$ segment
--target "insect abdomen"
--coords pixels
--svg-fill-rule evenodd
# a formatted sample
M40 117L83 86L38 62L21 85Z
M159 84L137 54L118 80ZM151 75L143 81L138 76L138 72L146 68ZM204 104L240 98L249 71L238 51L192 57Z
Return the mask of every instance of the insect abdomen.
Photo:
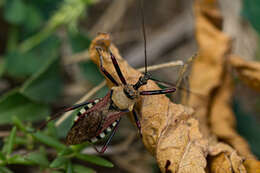
M117 120L114 122L109 126L102 132L95 137L92 138L88 141L92 143L98 142L97 141L102 139L106 137L106 135L108 135L116 125L118 122L118 120Z
M77 116L75 116L74 122L77 122L79 119L81 115L85 114L85 112L91 108L101 100L99 99L95 99L94 101L90 103L85 106L83 107L85 108L80 109L80 110L77 114ZM89 114L84 115L86 116Z

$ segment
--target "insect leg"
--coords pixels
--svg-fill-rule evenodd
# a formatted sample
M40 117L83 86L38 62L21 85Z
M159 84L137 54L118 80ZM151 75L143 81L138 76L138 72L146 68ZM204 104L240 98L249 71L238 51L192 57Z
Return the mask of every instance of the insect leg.
M62 114L69 111L74 110L78 108L88 104L92 102L94 102L94 100L90 100L90 101L83 102L79 104L74 105L70 107L65 108L62 110L53 115L51 118L42 124L40 126L38 129L39 130L43 129L49 122L54 120L61 116Z
M105 142L105 143L102 148L103 149L99 150L95 147L97 146L94 146L94 149L99 153L104 153L106 150L113 137L115 134L115 133L119 126L119 123L121 119L120 117L116 125L112 131L108 138Z
M113 64L120 79L123 84L126 85L127 84L125 79L122 73L117 61L115 57L111 51L109 48L109 50L110 56L112 60Z
M141 126L137 113L135 109L133 109L132 113L133 111L133 114L136 124L137 127L140 135L142 138L141 130Z
M174 86L173 88L169 88L158 90L145 91L141 91L140 94L141 95L153 95L164 94L171 93L176 91L176 89Z
M118 86L118 83L117 82L109 73L103 66L103 58L100 52L101 48L96 48L97 51L99 55L100 61L100 68L101 70L108 79L117 86Z

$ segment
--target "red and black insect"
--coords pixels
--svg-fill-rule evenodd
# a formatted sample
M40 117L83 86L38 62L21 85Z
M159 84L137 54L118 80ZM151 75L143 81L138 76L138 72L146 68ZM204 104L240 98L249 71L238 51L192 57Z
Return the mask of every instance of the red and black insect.
M128 112L132 112L137 126L141 133L141 125L138 118L137 112L134 107L140 95L150 95L165 94L170 93L176 91L175 87L164 89L159 90L143 91L138 90L141 86L146 85L148 80L151 80L151 76L147 71L146 39L146 35L144 27L144 18L142 13L142 20L144 41L145 63L145 71L144 75L140 77L138 81L134 84L128 84L124 76L121 71L117 61L110 49L104 50L100 47L96 47L96 50L99 56L100 60L100 69L102 72L114 85L105 97L98 99L91 100L68 108L61 112L64 112L70 111L79 108L81 108L76 117L74 123L72 127L68 133L66 139L66 143L69 145L79 144L88 141L94 143L108 136L101 150L99 150L95 147L96 151L100 153L104 153L106 149L111 140L119 126L120 121L122 115L124 115ZM114 67L121 82L116 81L103 66L103 62L102 51L109 51L110 56ZM55 117L50 120L57 118ZM141 10L143 14L143 10L141 9Z

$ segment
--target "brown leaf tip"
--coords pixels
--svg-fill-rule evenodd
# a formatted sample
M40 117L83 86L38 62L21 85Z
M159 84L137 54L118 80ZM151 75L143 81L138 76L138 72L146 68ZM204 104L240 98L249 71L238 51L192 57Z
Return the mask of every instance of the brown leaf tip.
M102 48L106 48L110 47L111 42L111 38L109 34L107 33L99 32L97 36L94 40L93 42L96 43L92 45L98 45L104 47Z

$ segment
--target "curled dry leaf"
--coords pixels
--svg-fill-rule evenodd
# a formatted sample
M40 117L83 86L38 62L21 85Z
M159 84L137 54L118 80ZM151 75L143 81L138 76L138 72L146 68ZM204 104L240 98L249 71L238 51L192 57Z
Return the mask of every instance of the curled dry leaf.
M254 158L247 143L235 130L235 118L229 103L231 99L233 86L227 66L227 57L230 52L231 46L231 39L221 31L222 27L222 19L217 6L217 1L213 0L197 0L194 7L196 18L196 36L199 48L199 56L194 62L190 78L190 89L207 97L209 99L203 100L192 94L187 102L187 103L195 109L194 116L198 118L203 136L209 140L208 157L209 158L207 168L212 172L247 172L243 159L240 155L250 158ZM227 144L219 143L218 140L219 139Z
M250 61L246 61L237 56L233 55L229 57L229 61L232 67L233 68L235 69L237 73L239 78L243 81L249 86L257 91L259 91L260 93L260 63L258 62Z
M137 106L138 108L139 115L142 128L141 129L143 137L142 139L145 146L156 158L162 172L169 171L173 173L190 172L190 170L195 170L197 172L204 172L206 165L206 158L207 141L202 139L202 135L199 130L199 126L198 121L191 116L192 110L184 106L171 103L169 99L164 95L155 95L153 96L141 96ZM90 58L99 66L99 57L96 51L96 47L101 47L105 50L109 47L115 56L126 79L129 84L135 84L141 75L141 73L129 66L125 60L124 61L110 40L109 35L105 34L99 34L93 41L90 47ZM104 68L118 81L120 81L118 77L111 61L110 57L106 51L102 51ZM140 90L155 90L160 88L152 81L149 81L148 84L140 88ZM108 82L108 86L112 88L112 83Z
M221 19L217 13L217 9L214 1L206 2L208 1L199 1L195 1L195 6L194 6L196 18L196 38L198 43L199 49L199 56L195 60L193 64L191 74L189 78L190 88L193 91L205 96L209 99L203 99L191 94L187 104L191 106L195 109L195 116L199 119L203 135L207 137L211 136L210 130L208 125L209 113L209 108L211 101L211 96L215 88L219 87L222 81L222 75L224 63L224 59L223 56L229 51L231 43L230 39L224 34L220 30L219 25L215 25L215 23L211 23L211 14L209 10L203 11L209 6L214 12L214 19L219 22Z
M245 173L247 172L243 164L243 160L237 153L233 148L226 144L222 143L218 143L214 145L211 145L209 148L209 155L210 155L212 159L211 164L209 164L210 172L217 173L227 172L234 173ZM220 163L222 162L223 164Z
M235 129L236 121L234 114L230 105L232 97L233 87L233 83L230 74L231 73L225 72L222 78L222 81L221 86L218 87L217 91L215 91L215 95L212 98L211 106L211 110L209 119L211 131L216 135L217 135L218 139L227 143L234 147L238 152L240 154L248 158L254 158L254 157L250 150L248 143L237 133Z
M245 166L248 173L260 173L260 161L259 161L252 159L246 159L244 163Z

